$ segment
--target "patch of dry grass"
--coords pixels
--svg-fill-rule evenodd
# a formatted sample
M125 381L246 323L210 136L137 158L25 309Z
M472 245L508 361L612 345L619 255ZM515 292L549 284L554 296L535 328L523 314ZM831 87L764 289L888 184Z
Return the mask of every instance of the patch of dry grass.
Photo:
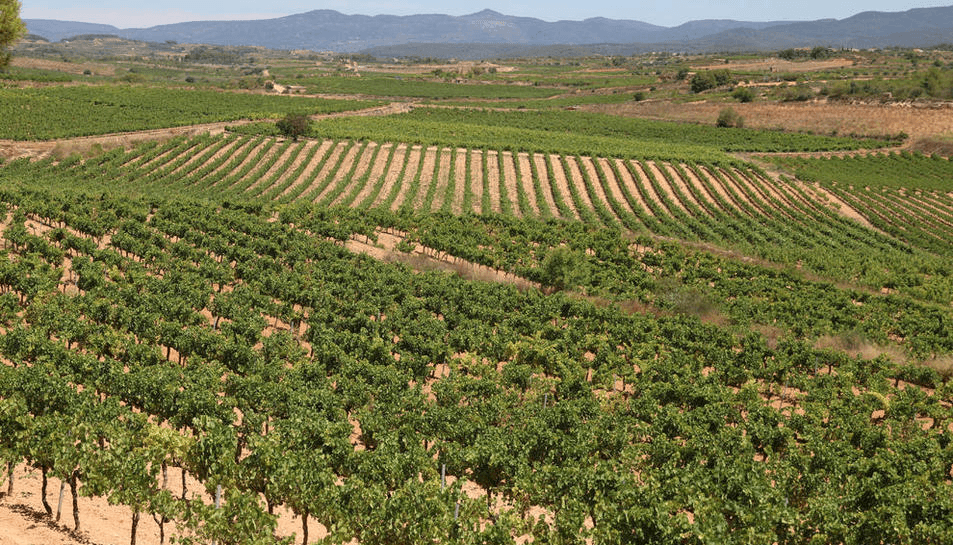
M823 336L816 341L815 347L819 349L832 349L843 352L852 357L859 357L863 359L874 359L882 355L897 363L907 363L910 359L899 346L889 345L882 345L875 343L855 332L842 333L844 334Z
M946 355L934 356L922 362L922 364L935 370L943 378L944 382L953 377L953 355L947 353Z

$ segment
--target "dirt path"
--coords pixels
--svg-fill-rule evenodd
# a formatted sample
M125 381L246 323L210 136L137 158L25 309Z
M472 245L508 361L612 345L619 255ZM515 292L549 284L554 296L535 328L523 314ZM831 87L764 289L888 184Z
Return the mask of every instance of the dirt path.
M857 210L852 206L839 198L838 196L818 185L809 187L811 191L820 195L828 202L832 203L836 211L840 214L859 223L868 228L876 231L881 232L879 229L875 228L871 222ZM801 184L803 188L809 185L802 182L795 182Z

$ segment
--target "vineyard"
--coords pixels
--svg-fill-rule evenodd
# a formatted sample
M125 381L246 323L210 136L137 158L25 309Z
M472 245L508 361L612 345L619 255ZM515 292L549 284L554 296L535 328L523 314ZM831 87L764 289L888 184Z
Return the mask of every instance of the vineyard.
M221 92L175 89L122 86L116 87L51 87L36 89L0 89L0 137L16 140L43 140L180 126L211 122L280 117L289 112L306 111L311 114L339 112L375 106L380 102L360 101L304 99L292 97L232 94L224 101Z
M239 119L257 120L221 133L158 139L81 156L16 159L0 166L0 505L84 538L96 504L120 510L123 543L244 544L623 544L949 544L953 539L953 201L948 160L902 151L876 151L898 141L670 123L564 111L499 111L409 105L398 115L320 119L300 140L280 137L274 119L290 111L318 114L366 109L380 102L131 87L9 89L0 134L13 138L46 138ZM363 88L367 96L532 98L555 96L552 87L503 84L499 74L476 86L371 77ZM300 83L337 92L362 88L357 77L306 77ZM566 83L572 71L538 69ZM843 159L807 157L814 152L848 153ZM68 119L56 127L50 113L62 111ZM602 76L584 75L579 84L592 85ZM753 163L734 153L759 154Z

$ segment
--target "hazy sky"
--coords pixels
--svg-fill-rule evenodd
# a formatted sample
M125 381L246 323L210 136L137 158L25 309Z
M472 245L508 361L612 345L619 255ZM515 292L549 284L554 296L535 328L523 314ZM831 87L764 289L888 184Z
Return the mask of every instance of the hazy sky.
M548 21L565 20L580 20L592 17L638 20L664 26L674 26L695 19L730 19L751 21L806 20L825 18L845 18L862 11L903 11L913 8L951 5L953 0L931 1L844 0L837 2L814 0L789 1L763 0L711 0L702 3L686 0L590 0L586 1L538 0L465 0L458 2L423 0L388 2L380 0L326 0L322 2L303 0L169 0L139 3L125 0L22 0L21 18L53 19L110 24L121 28L146 27L182 21L274 18L319 9L331 9L347 14L376 15L380 14L403 15L426 13L461 15L477 12L487 8L509 15L534 17Z

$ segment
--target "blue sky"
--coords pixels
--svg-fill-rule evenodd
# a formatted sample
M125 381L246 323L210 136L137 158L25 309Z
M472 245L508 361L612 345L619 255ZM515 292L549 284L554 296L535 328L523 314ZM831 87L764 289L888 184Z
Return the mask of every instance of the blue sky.
M615 19L633 19L664 26L674 26L695 19L731 19L752 21L807 20L826 18L845 18L862 11L904 11L912 8L950 5L953 1L923 1L851 0L836 2L816 0L787 1L765 0L712 0L702 3L685 0L556 0L467 0L451 3L444 0L421 0L394 2L378 0L327 0L320 2L301 0L169 0L138 3L125 0L22 0L21 18L55 19L110 24L121 28L144 27L177 22L201 20L257 19L272 18L319 9L332 9L348 14L375 15L379 14L408 15L417 13L468 14L487 8L509 15L536 17L547 21L576 20L599 16Z

